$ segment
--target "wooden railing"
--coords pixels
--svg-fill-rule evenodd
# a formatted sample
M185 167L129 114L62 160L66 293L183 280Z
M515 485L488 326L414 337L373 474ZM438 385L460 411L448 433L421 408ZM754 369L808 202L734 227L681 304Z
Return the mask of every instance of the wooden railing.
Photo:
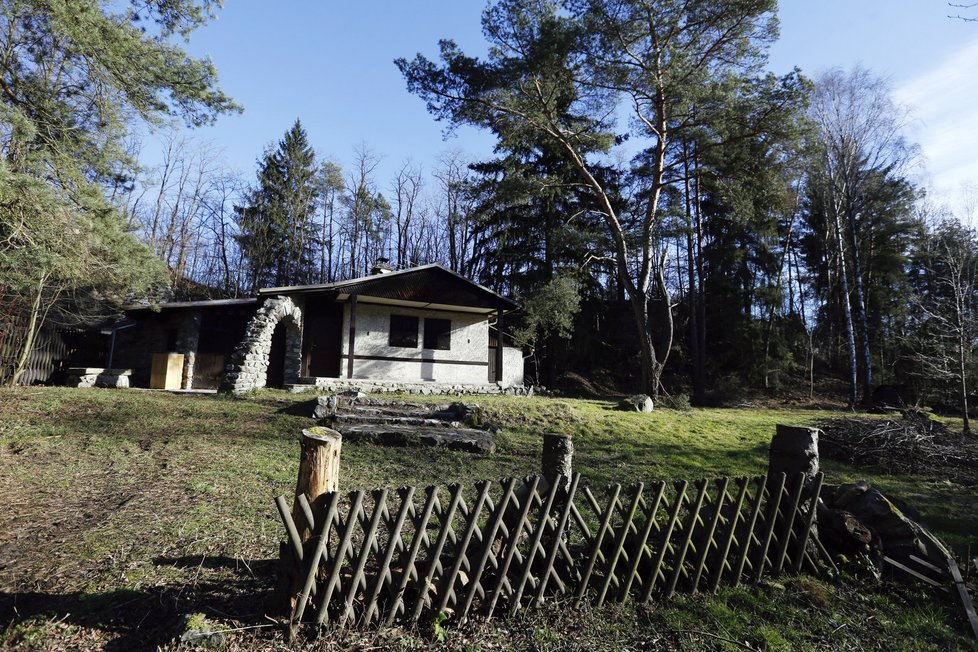
M549 482L543 476L461 485L325 493L317 499L315 511L300 493L294 518L283 497L276 500L289 537L288 547L300 574L292 599L291 625L303 622L367 626L398 621L411 624L440 613L458 622L476 613L486 617L534 606L560 595L578 605L586 600L597 605L629 598L644 602L680 591L716 591L721 584L735 585L802 569L817 575L834 566L813 532L814 510L823 477L779 473L769 477L667 482L592 489L576 474ZM305 542L299 538L302 531L313 533Z

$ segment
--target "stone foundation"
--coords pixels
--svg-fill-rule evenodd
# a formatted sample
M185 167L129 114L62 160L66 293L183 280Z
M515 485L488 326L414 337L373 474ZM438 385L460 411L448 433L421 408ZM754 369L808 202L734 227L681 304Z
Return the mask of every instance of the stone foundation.
M302 378L300 382L285 386L290 392L297 393L316 391L323 392L357 391L374 394L391 393L401 393L427 395L487 395L491 394L530 395L532 390L523 386L504 386L496 383L474 384L461 384L429 382L409 382L357 379L321 378Z

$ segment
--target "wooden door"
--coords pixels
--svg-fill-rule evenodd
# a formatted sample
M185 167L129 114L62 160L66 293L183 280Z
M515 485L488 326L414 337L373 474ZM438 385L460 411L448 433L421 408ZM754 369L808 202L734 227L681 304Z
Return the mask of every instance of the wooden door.
M330 298L317 300L307 300L304 319L303 348L303 372L305 376L340 378L343 313L343 305Z

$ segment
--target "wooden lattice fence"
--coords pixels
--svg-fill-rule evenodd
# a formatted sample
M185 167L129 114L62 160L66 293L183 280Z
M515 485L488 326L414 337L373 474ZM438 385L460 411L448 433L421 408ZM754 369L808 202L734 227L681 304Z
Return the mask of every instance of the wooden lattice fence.
M542 476L476 484L467 490L461 485L323 494L317 502L318 522L304 496L299 495L296 524L283 496L276 500L289 536L289 547L302 570L294 601L291 623L358 625L408 623L443 612L459 622L476 613L486 617L532 607L553 596L563 596L579 606L585 599L599 605L629 597L643 602L680 591L715 591L723 583L734 585L769 575L806 570L817 574L833 564L813 533L814 505L822 485L821 473L808 485L803 473L787 478L782 472L775 476L674 483L661 481L596 491L583 484L579 474L550 483ZM303 545L298 532L308 526L314 536Z

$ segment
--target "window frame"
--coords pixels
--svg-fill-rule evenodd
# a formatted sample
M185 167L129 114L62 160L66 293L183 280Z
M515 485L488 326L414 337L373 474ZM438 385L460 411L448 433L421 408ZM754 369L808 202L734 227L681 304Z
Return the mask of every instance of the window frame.
M420 320L418 316L410 315L396 314L392 313L389 320L388 341L388 346L398 348L417 349L418 345ZM406 328L395 330L395 320L411 320L414 326L413 331L413 337L408 335L410 329ZM395 333L404 338L395 341ZM410 340L414 344L407 344Z
M442 350L447 351L451 350L451 343L452 323L452 319L432 318L426 317L424 321L422 345L424 349L431 350ZM429 324L445 324L445 329L429 335ZM441 346L439 340L443 337L447 339L444 346ZM434 343L436 346L429 346L429 343Z

